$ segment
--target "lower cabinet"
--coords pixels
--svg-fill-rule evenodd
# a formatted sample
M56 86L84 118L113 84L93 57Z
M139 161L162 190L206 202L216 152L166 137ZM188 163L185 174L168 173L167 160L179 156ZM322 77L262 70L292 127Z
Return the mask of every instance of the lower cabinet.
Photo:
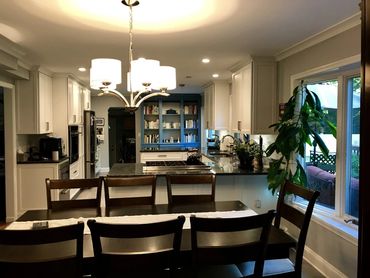
M18 213L22 213L27 210L36 209L47 209L46 187L45 180L46 178L55 179L59 179L59 170L58 163L37 163L35 164L18 164Z

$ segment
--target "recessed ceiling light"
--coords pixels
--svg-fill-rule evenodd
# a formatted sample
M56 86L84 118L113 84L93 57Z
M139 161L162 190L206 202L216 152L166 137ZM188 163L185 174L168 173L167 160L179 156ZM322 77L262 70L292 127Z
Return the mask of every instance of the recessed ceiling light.
M215 73L211 76L214 78L218 78L219 76L219 74Z
M210 62L210 59L208 58L204 58L201 60L203 61L201 62L206 64Z
M80 67L77 69L81 72L85 72L86 70L86 68L84 67Z

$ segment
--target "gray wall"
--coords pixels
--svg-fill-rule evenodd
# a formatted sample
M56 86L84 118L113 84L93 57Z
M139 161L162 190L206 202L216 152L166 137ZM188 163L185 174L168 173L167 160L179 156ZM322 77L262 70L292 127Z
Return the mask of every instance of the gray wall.
M306 71L310 69L329 64L333 62L359 54L361 49L361 27L357 26L318 44L278 62L278 85L279 103L286 102L291 95L290 80L290 76L299 73Z
M278 84L279 102L286 102L291 95L290 80L291 76L320 66L329 64L345 58L360 54L361 48L361 27L357 26L338 35L278 62ZM310 229L307 241L307 246L348 277L356 277L357 265L357 244L348 240L316 221L312 221L310 225Z

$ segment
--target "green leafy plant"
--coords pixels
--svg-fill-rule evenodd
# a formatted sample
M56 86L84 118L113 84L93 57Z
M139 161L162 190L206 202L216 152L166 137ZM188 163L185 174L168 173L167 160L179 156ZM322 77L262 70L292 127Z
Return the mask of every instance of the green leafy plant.
M280 159L273 159L270 165L267 177L269 190L274 194L275 192L287 179L297 184L307 186L307 178L305 170L300 161L303 160L305 153L305 145L316 143L324 155L327 156L329 151L327 147L317 131L326 127L330 130L331 134L336 138L336 126L326 118L326 115L323 110L318 96L313 92L307 89L302 80L301 84L294 89L293 95L286 104L283 114L280 121L270 126L277 132L277 136L275 142L268 146L266 150L266 156L269 157L275 152L280 155ZM294 165L294 160L297 163Z
M262 155L261 152L260 147L254 140L250 140L246 142L239 142L234 146L234 150L238 157L240 162L240 168L254 169L253 168L253 160L254 158L258 158Z

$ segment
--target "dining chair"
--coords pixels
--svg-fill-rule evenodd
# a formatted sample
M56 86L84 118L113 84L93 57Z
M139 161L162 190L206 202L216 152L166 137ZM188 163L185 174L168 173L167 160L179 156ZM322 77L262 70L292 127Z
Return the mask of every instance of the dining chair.
M273 240L270 236L268 243L268 247L273 244L278 245L283 242L279 242L279 238L284 242L288 238L296 242L294 259L292 261L289 254L283 257L280 257L275 254L269 254L269 250L267 250L267 257L272 259L265 260L264 271L264 277L301 277L302 273L302 265L304 249L310 221L315 203L320 194L318 191L314 191L295 184L287 180L280 190L277 205L277 211L272 231L277 236ZM307 208L304 210L291 204L291 202L287 201L287 196L292 194L307 201ZM281 221L283 219L289 223L286 223L292 225L299 229L298 239L296 239L284 231ZM245 263L238 266L241 272L245 275L249 274L252 263Z
M73 277L82 277L83 238L84 223L80 222L76 224L65 226L41 229L17 230L0 230L0 276L5 278L22 277L58 278Z
M90 229L93 245L94 255L97 263L95 273L96 277L163 277L172 276L176 270L177 266L182 233L182 228L185 220L185 216L179 216L174 219L160 222L140 224L115 224L101 223L91 219L87 223Z
M214 174L170 174L166 176L167 186L168 204L171 205L207 202L215 202L215 180L216 178ZM185 187L186 192L193 191L193 194L174 194L174 190L183 191L181 187ZM208 186L208 193L206 194L199 192L199 188L203 185ZM197 189L192 188L192 189L187 188L190 185L197 186Z
M102 178L78 179L68 179L64 180L60 179L52 179L46 178L47 205L48 209L56 211L61 210L81 208L95 208L100 211L101 196L102 184ZM83 190L84 189L92 189L95 188L96 192L94 198L63 200L52 198L54 191L54 189L59 196L60 192L64 190L77 189Z
M229 270L227 277L241 277L241 273L237 270L236 264L251 260L256 262L252 277L261 277L264 263L264 257L267 245L267 241L272 222L275 215L275 211L271 210L264 214L244 217L230 218L201 218L193 215L190 217L191 227L191 238L193 257L193 276L206 277L221 277L225 275L219 266L232 267L235 271Z
M108 210L114 207L118 207L136 205L155 205L156 187L156 176L152 175L147 176L127 177L105 177L104 181L105 205ZM130 194L130 196L122 196L122 194L118 197L113 197L111 191L115 190L114 194L119 196L118 191L120 190L124 192L123 195L130 193L126 190L130 190L133 191L134 187L136 190L138 187L143 188L150 188L150 194L146 196L133 196Z

